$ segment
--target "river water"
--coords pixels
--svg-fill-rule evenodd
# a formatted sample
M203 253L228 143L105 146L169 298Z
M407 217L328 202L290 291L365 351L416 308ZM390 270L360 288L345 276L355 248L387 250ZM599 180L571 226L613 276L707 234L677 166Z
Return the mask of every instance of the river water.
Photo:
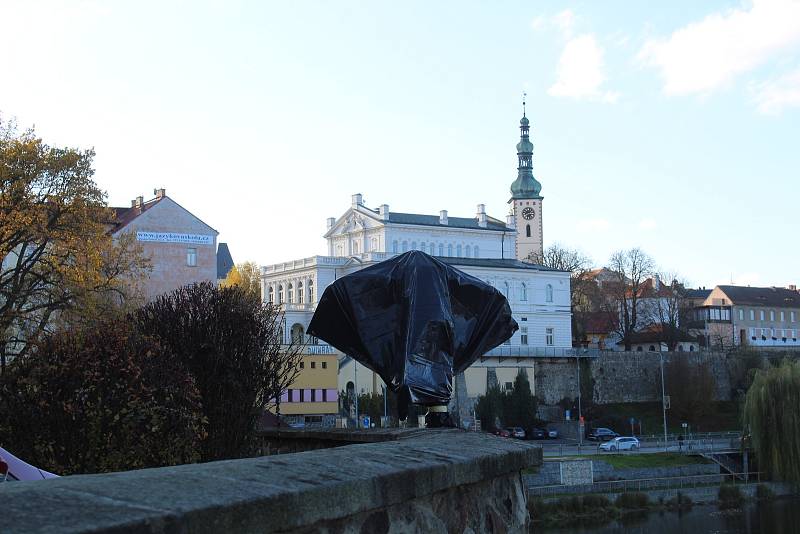
M587 524L562 528L545 528L535 525L533 532L551 534L674 534L800 534L800 499L779 499L773 501L747 504L741 510L729 511L721 511L715 506L695 506L689 511L679 512L653 512L627 516L621 520L616 520L603 524Z

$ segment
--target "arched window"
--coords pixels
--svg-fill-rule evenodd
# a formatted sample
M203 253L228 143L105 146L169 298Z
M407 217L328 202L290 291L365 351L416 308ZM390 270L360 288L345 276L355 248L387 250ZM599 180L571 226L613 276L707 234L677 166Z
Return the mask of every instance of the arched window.
M287 294L288 299L288 303L292 304L294 301L293 283L289 283L287 288L288 296Z
M429 254L433 256L434 254L435 256L435 245L432 241L429 245Z
M479 247L476 245L474 248L474 256L475 258L479 258L480 257L479 252Z
M531 231L530 224L527 224L526 227L526 237L531 237Z
M695 351L694 350L694 346L692 345L690 345L689 350L691 352Z
M553 302L553 287L551 284L547 284L546 289L546 302L551 303Z
M649 347L649 351L651 352L655 352L655 347L654 345L650 345Z
M283 286L282 284L278 286L278 298L277 302L278 304L282 304L284 300L284 296L283 291L284 291Z
M298 283L297 292L297 301L300 305L304 303L304 292L303 281L299 281Z
M638 352L642 352L643 350L642 346L637 346L636 351Z
M443 244L439 244L438 249L438 255L442 257L444 256L444 246Z
M456 257L462 257L462 245L460 244L458 244L456 248Z
M471 257L471 247L470 245L466 245L465 251L465 255L467 258Z
M304 337L304 329L302 325L296 322L291 329L291 339L292 343L303 343Z
M683 353L684 349L683 345L678 344L680 345L678 345L678 351Z
M396 254L398 253L398 241L394 240L392 246L392 252Z
M343 246L341 245L337 245L336 248L336 256L342 256L343 254Z
M521 283L521 289L520 300L523 301L527 301L527 288L525 283Z
M404 252L404 253L408 251L408 242L404 240L402 243L402 252Z
M268 289L268 302L270 303L274 303L274 289L271 285Z
M308 300L309 304L314 302L313 291L313 280L309 280L308 283Z
M509 299L510 291L510 287L508 282L504 282L504 293L507 299Z
M452 257L453 255L453 246L452 244L448 244L447 251L447 255L448 257Z

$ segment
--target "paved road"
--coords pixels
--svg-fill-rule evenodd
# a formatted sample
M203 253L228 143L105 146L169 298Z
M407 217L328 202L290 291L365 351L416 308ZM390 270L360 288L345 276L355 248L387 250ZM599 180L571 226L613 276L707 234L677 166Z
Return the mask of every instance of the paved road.
M599 442L585 441L580 447L577 443L561 440L561 444L545 441L539 441L543 448L544 457L555 457L588 454L614 454L598 450ZM731 440L727 438L716 438L693 441L686 441L681 445L676 441L668 441L667 452L707 452L736 450L731 448ZM663 442L641 441L641 448L637 451L623 452L627 454L665 453Z

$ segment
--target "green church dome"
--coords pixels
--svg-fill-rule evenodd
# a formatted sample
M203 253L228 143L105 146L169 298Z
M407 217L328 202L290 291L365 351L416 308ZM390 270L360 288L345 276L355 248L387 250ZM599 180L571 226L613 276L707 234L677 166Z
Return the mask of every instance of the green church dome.
M533 145L529 137L529 120L523 112L523 116L520 122L521 135L520 140L516 146L518 159L518 176L511 186L512 199L540 199L541 184L533 177L532 168Z

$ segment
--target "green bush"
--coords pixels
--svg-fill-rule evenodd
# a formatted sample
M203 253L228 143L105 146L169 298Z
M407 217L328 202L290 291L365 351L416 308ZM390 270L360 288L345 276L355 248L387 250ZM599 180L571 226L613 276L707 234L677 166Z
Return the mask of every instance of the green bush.
M732 509L741 507L744 501L744 497L741 492L738 486L731 484L723 484L720 488L718 493L719 507L721 509Z
M3 447L34 465L59 474L91 473L115 471L189 463L199 460L200 443L204 437L202 413L198 391L189 372L154 339L138 334L125 319L108 319L99 324L77 327L45 337L28 356L14 360L0 377L0 432Z
M625 492L618 496L615 503L618 508L625 509L640 509L647 508L649 504L649 499L646 494L637 492Z
M759 500L771 500L775 498L775 494L771 488L763 484L758 484L756 487L756 498Z

